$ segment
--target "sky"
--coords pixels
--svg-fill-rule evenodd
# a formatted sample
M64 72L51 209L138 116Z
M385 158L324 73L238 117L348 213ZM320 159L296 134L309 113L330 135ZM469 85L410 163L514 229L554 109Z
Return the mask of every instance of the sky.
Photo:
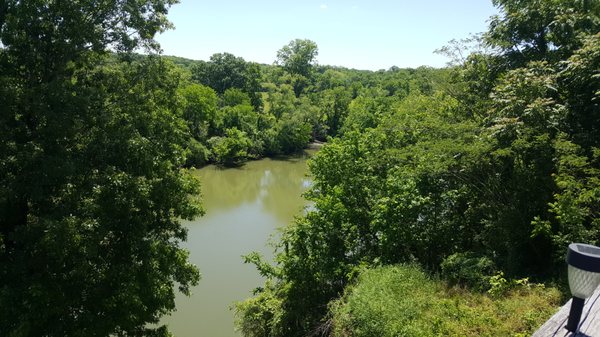
M277 51L294 39L309 39L317 43L319 50L317 62L321 64L368 70L388 69L394 65L402 68L423 66L443 67L448 59L433 52L453 39L467 38L471 34L486 31L489 17L498 12L488 0L278 0L180 0L180 3L171 7L168 17L176 29L166 31L157 37L165 55L173 55L198 60L208 60L212 54L226 52L242 57L247 61L269 64L275 62Z

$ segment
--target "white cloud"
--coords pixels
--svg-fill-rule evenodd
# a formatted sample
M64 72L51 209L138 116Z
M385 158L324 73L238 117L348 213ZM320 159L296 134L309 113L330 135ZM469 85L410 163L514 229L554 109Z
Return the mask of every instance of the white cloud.
M320 7L321 10L327 10L328 8L327 4L321 4Z

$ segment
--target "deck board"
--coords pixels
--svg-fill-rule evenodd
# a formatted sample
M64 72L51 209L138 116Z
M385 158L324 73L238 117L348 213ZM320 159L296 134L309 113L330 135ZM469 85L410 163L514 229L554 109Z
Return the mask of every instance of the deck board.
M571 299L563 306L543 325L531 336L534 337L576 337L574 336L583 337L589 336L592 337L600 337L600 286L585 303L580 323L580 329L578 334L573 334L567 331L564 327L566 325L571 303Z

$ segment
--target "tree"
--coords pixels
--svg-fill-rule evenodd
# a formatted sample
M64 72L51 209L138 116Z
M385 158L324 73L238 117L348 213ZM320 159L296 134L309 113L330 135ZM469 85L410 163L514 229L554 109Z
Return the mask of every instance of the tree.
M600 210L598 206L600 202L600 141L597 136L600 129L600 120L598 116L600 95L600 79L598 75L598 65L600 61L600 34L585 37L583 46L564 62L565 70L558 75L558 84L565 101L564 128L556 136L552 145L556 153L554 160L556 168L552 177L556 185L552 201L548 205L548 213L535 218L532 223L534 227L532 235L551 239L554 247L554 261L561 261L562 256L559 254L569 242L588 242L596 245L600 244Z
M307 39L295 39L280 49L277 53L277 64L281 65L287 71L292 74L295 74L310 78L312 69L316 61L316 57L318 54L318 48L315 42Z
M344 120L343 124L339 131L340 135L352 131L363 131L368 128L373 128L377 126L380 121L383 114L389 110L390 106L390 101L388 97L379 97L377 98L365 96L360 96L353 100L352 100L348 107L348 115Z
M221 102L221 106L225 107L226 106L232 107L238 105L251 105L249 95L239 89L235 88L230 88L225 91L222 95Z
M234 127L225 130L225 135L222 137L214 137L208 140L211 146L215 162L219 165L226 166L236 166L240 165L248 159L249 151L252 146L252 142L247 136L245 132L241 131Z
M187 261L187 253L178 246L187 235L179 219L191 219L202 212L195 199L189 196L198 193L198 182L181 171L188 132L181 114L182 107L176 91L182 78L172 65L155 57L146 57L138 62L120 62L128 58L125 53L108 60L108 51L129 52L140 46L154 52L158 46L152 37L167 27L166 12L174 0L123 2L24 1L10 0L0 4L0 107L0 294L0 336L167 335L167 329L157 325L161 316L174 310L174 286L187 295L199 278L198 270Z
M600 77L598 74L598 70L600 62L600 33L583 38L583 44L582 48L576 51L564 64L564 70L559 77L558 81L564 89L565 93L565 104L569 111L566 117L566 131L571 134L574 141L587 149L588 154L591 154L590 147L600 148L600 114L598 113L600 109Z
M269 279L256 297L238 305L238 313L242 318L240 326L247 336L304 336L317 332L327 312L327 303L342 294L345 286L353 281L361 267L378 264L418 261L430 267L441 262L443 255L457 246L464 247L471 238L455 228L471 230L464 222L465 199L469 194L460 186L464 183L448 171L464 160L474 160L482 146L472 137L477 127L474 123L454 121L450 113L457 105L453 99L440 95L435 97L416 96L401 105L376 128L367 130L363 133L351 132L329 142L308 164L315 183L306 195L314 204L312 210L283 230L275 267L268 266L255 256L249 259Z
M316 57L318 54L318 48L315 42L307 39L295 39L280 49L277 53L277 57L276 64L280 64L288 74L284 77L287 83L293 87L296 97L299 97L305 88L310 84L313 77L313 69L316 62Z
M300 118L302 117L297 114L284 114L278 124L278 128L277 141L282 152L286 154L294 153L301 150L307 146L310 140L312 129L310 124Z
M218 53L212 55L209 62L200 62L192 68L192 79L197 82L208 86L214 89L218 94L222 95L229 89L233 88L240 89L248 95L254 108L258 110L260 108L261 102L258 92L260 91L260 69L257 64L246 61L242 58L229 53Z
M209 87L197 84L191 84L179 90L184 99L184 111L183 116L187 122L192 136L197 140L203 141L207 138L210 132L214 132L215 128L215 121L217 113L217 106L218 98L214 90Z
M556 61L561 59L565 59L582 46L581 34L596 34L600 29L600 5L597 1L581 0L553 0L549 1L541 0L493 0L494 5L500 8L501 15L493 16L490 24L490 28L484 37L487 43L493 47L498 48L507 59L509 68L522 66L529 61L536 60Z
M345 119L348 114L348 108L351 101L351 93L343 87L335 87L337 88L324 90L321 94L321 100L320 105L324 111L325 123L327 127L328 134L335 137L343 124Z

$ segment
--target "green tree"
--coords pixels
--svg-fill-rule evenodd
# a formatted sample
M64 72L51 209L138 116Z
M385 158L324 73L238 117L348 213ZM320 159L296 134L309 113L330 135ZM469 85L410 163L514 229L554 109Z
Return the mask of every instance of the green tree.
M134 63L107 60L108 50L131 51L138 47L153 50L158 47L152 36L169 26L165 16L172 0L102 3L40 0L26 1L8 0L0 4L0 106L0 280L0 336L167 335L167 329L157 325L161 316L174 310L174 286L187 295L199 278L198 270L187 261L187 253L178 245L187 235L179 219L191 219L202 212L190 194L198 193L197 181L179 170L184 161L184 148L188 135L177 90L181 80L178 72L168 63L153 57Z
M565 70L558 75L558 83L562 93L566 98L564 102L565 111L563 132L557 134L552 145L555 152L554 162L556 167L552 177L556 186L552 200L548 205L548 212L533 219L533 236L551 239L553 244L553 255L555 263L562 260L560 253L566 244L573 242L587 242L599 245L600 213L598 207L600 200L600 143L597 136L600 125L597 112L600 95L600 85L597 65L600 60L600 35L596 34L585 39L584 45L565 62Z
M319 106L324 110L324 120L327 127L327 131L329 136L336 136L339 130L343 124L345 119L348 114L348 108L351 101L351 92L342 86L326 90L320 93L321 99Z
M299 151L306 147L310 141L312 128L310 124L297 114L286 114L280 119L278 127L277 140L280 149L283 153L288 154Z
M500 49L504 57L511 61L507 63L510 68L521 66L530 61L535 60L557 61L561 59L565 59L582 46L581 34L596 34L600 29L600 5L597 1L581 0L553 0L549 1L541 0L528 1L522 0L494 0L493 4L499 8L501 14L493 17L490 23L490 28L485 35L486 41L492 46Z
M284 69L290 73L304 76L305 77L310 78L312 69L316 61L316 57L318 54L318 48L315 42L307 39L295 39L280 49L277 53L277 64L281 65Z
M285 71L289 73L287 81L294 88L294 92L298 98L303 90L308 86L312 79L313 75L313 69L316 62L316 57L318 54L318 48L315 42L307 39L296 39L280 49L277 53L277 59L276 63L282 66Z
M229 53L218 53L212 55L209 62L199 62L191 69L192 73L192 79L198 83L204 84L214 89L220 95L224 94L227 89L236 88L242 90L250 97L252 105L258 110L261 105L259 93L260 89L260 77L261 79L260 69L257 64L246 61L242 58Z
M277 86L271 83L267 83L265 87L266 91L264 96L265 108L265 112L273 115L277 118L281 118L283 114L292 112L295 108L296 103L297 99L294 94L292 87L286 84L281 85Z
M359 96L350 102L348 109L348 114L343 123L342 128L338 131L342 135L351 131L363 131L368 128L373 128L377 126L384 114L390 110L392 101L387 97L379 97Z
M223 107L219 112L222 116L222 120L223 122L222 127L225 129L235 128L241 131L243 131L250 135L257 133L257 125L259 116L253 109L251 105L245 104L230 106Z
M565 103L568 112L565 119L566 126L565 131L572 136L573 141L585 148L587 153L591 154L590 147L600 148L600 126L599 102L600 98L600 78L599 74L600 54L600 33L583 38L583 47L574 52L567 61L563 63L564 69L558 77L558 82L564 91Z
M217 117L217 106L218 98L214 90L209 87L197 84L191 84L179 90L184 99L184 109L183 116L187 122L191 134L196 140L205 141L210 134L215 130L215 121Z
M225 91L222 96L221 101L221 106L228 106L232 107L238 105L250 105L250 97L246 93L239 89L235 88L230 88Z
M469 236L455 229L460 225L465 231L470 230L464 222L465 199L469 194L462 187L462 181L449 171L463 161L477 162L476 158L485 147L474 136L477 126L472 123L453 120L451 112L457 107L454 100L445 96L427 97L417 96L404 103L376 129L371 129L363 133L351 132L333 140L320 151L309 164L315 182L307 196L314 204L314 210L283 231L275 268L268 268L260 260L252 259L270 279L256 298L238 306L240 316L248 317L242 322L259 328L255 332L249 325L243 326L249 336L255 336L266 328L270 336L301 336L315 331L323 322L329 301L341 295L345 286L350 283L362 265L418 261L428 266L435 266L457 246L463 247L469 245Z
M245 132L241 131L234 127L225 130L225 135L222 137L214 137L208 140L211 147L215 162L219 165L226 166L238 166L248 160L249 155L249 151L252 146L252 142L247 136Z

